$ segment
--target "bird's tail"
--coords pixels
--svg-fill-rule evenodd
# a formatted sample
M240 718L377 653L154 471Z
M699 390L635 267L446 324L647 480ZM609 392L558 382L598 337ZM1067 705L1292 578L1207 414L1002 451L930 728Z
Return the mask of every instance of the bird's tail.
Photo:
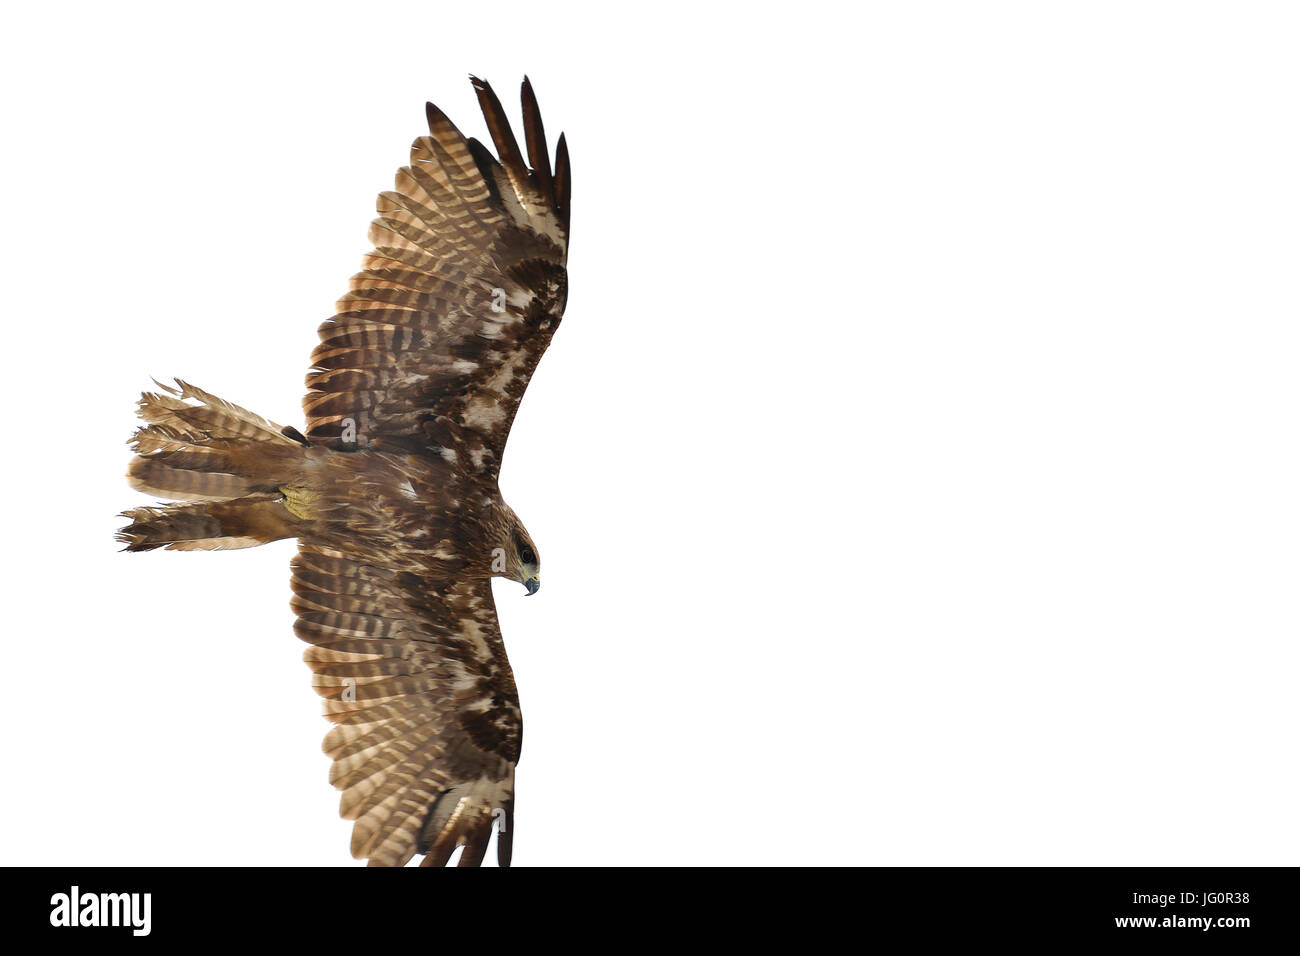
M128 481L137 490L183 503L132 509L122 514L132 522L116 534L130 552L164 547L175 550L211 550L249 547L300 534L302 522L284 503L287 497L303 493L307 441L293 428L284 428L178 379L176 389L160 385L163 393L143 393L137 410L144 423L130 440L136 454L128 470Z

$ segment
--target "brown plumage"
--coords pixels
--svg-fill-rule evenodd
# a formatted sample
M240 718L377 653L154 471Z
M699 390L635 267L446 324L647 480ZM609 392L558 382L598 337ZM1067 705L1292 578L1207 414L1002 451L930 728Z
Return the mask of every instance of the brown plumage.
M304 655L333 727L324 740L344 818L355 820L351 852L373 865L402 865L423 853L422 865L443 865L461 845L460 865L479 865L494 828L498 830L498 860L509 864L513 835L514 775L523 733L518 698L496 617L489 578L502 575L537 590L540 565L532 539L498 492L497 476L512 421L532 373L560 322L566 300L570 181L567 147L561 135L552 171L539 109L529 81L522 84L526 160L490 85L471 77L498 155L461 133L432 103L426 107L430 134L417 139L392 191L381 193L369 234L374 247L320 334L307 381L305 433L277 425L183 382L142 396L129 479L134 488L182 503L130 510L120 537L129 550L242 548L293 536L300 540L292 580L297 635L311 645Z

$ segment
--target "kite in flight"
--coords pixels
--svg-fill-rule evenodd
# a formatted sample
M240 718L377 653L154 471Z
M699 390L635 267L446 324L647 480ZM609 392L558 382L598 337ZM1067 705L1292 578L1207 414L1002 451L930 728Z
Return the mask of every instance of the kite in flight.
M522 724L516 687L498 625L489 579L499 575L537 592L541 563L533 540L498 490L498 473L511 424L531 376L560 322L565 305L571 179L565 136L559 136L552 171L541 117L529 80L521 84L526 161L499 100L486 82L470 77L498 156L427 104L428 134L417 139L392 191L380 193L369 236L374 245L331 318L320 327L304 400L306 432L280 426L182 381L141 397L128 479L134 488L177 503L128 510L129 525L117 534L129 551L237 549L295 536L300 546L291 568L297 635L312 646L304 652L332 728L323 740L344 818L354 820L351 853L373 865L445 865L458 846L461 866L479 866L495 828L499 864L509 865L513 836L514 771L520 755Z

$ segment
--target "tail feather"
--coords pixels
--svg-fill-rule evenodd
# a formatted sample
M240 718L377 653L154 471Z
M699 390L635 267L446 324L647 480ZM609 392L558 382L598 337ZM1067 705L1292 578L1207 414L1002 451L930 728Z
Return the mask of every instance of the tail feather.
M131 524L117 533L117 540L126 544L126 551L146 551L162 547L168 550L217 550L246 548L297 535L300 530L298 522L277 499L245 499L203 504L176 504L158 507L145 507L124 511L121 516L131 519Z
M132 461L128 473L129 484L137 490L163 498L190 501L217 501L243 497L258 490L258 483L236 475L177 466L172 462L140 457Z
M161 498L191 503L132 509L122 514L133 522L117 534L131 552L163 547L173 550L210 550L248 547L299 534L301 521L283 506L281 487L303 484L304 442L293 429L287 429L177 378L175 389L158 383L161 393L143 393L137 412L146 423L137 430L130 442L136 454L128 469L128 482L136 489Z
M166 394L146 393L141 396L138 415L152 426L163 426L171 436L184 440L205 439L257 439L292 445L297 444L280 426L239 406L221 399L180 379L175 379L177 389L155 382ZM198 404L191 404L190 399L198 400Z

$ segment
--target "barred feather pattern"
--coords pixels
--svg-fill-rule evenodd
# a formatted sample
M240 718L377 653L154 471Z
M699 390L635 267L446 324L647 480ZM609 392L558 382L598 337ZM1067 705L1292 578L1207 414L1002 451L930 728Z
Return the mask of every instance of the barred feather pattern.
M278 498L246 498L235 501L200 504L177 504L159 507L145 507L127 510L123 513L132 523L117 534L118 540L126 544L128 551L143 551L161 547L170 550L231 550L252 547L296 535L300 529L292 515L288 514Z
M162 547L171 550L212 550L245 548L298 534L298 521L281 505L280 485L303 480L308 461L303 444L270 421L177 378L175 388L157 383L161 392L142 394L137 411L144 423L129 441L136 454L128 468L128 482L138 491L182 503L133 509L122 512L132 523L116 535L132 552Z
M293 586L298 636L312 645L303 656L313 671L313 687L324 698L326 717L335 723L322 748L334 761L329 780L341 791L340 814L354 822L351 853L373 865L401 866L418 853L426 854L426 863L445 863L457 846L465 845L461 865L479 864L495 826L499 822L498 859L508 865L513 827L513 781L522 729L517 693L499 632L488 578L451 579L371 566L326 546L304 543L294 564Z
M268 494L293 476L287 471L301 457L302 445L286 435L282 427L177 378L175 388L159 385L163 392L142 394L137 414L146 422L130 440L137 457L130 464L128 480L135 489L164 498L188 501L222 501L257 493Z
M397 173L394 190L381 193L369 234L374 246L337 305L337 314L321 326L304 401L308 438L338 447L371 445L380 440L421 452L439 447L428 430L439 417L460 423L464 433L457 449L474 469L495 477L520 399L560 321L566 300L570 181L567 145L559 137L555 173L551 171L544 130L531 85L525 78L522 93L528 160L521 153L501 104L487 82L471 78L500 159L474 139L467 139L437 107L427 105L429 133L413 142L410 164Z

